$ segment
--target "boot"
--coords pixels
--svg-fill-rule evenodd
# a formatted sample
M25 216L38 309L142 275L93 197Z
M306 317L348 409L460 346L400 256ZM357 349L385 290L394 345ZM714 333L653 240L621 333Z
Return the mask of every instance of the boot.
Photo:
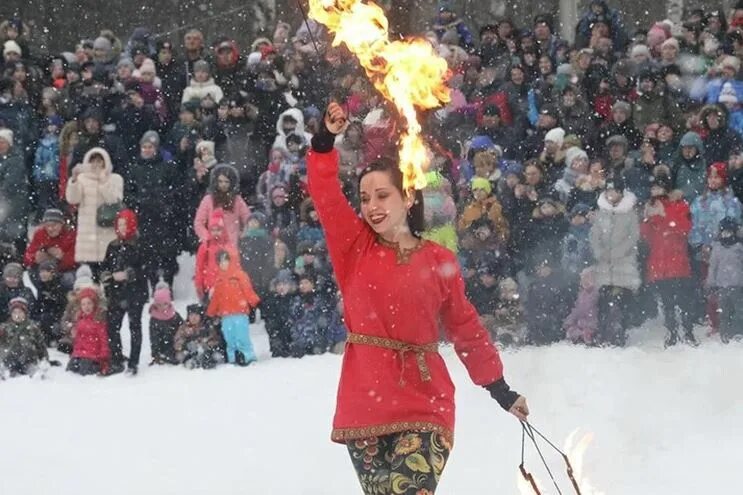
M667 348L676 345L678 342L678 337L677 333L674 331L668 334L665 341L665 348Z
M137 364L129 363L127 367L126 374L133 377L137 375L138 373L138 366Z
M114 361L113 361L107 371L103 374L106 376L117 374L124 372L125 368L123 362L118 360Z
M235 354L235 361L236 365L241 366L247 366L248 362L247 364L244 354L240 351L236 351Z
M698 341L694 335L692 330L690 330L685 332L684 341L689 345L693 347L697 347L699 346L699 342Z

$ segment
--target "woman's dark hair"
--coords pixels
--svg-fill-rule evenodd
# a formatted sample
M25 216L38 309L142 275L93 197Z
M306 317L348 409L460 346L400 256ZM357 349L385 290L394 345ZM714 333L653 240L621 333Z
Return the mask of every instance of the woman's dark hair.
M393 184L403 197L406 197L406 193L403 188L403 175L398 166L394 163L390 161L377 161L372 163L363 169L359 176L357 186L360 194L360 185L364 176L372 172L385 172L389 175ZM407 214L407 220L411 233L419 239L425 230L424 207L423 195L422 191L416 189L414 193L414 202Z
M214 182L215 185L212 194L212 196L215 208L221 208L226 211L232 211L234 206L235 194L233 189L235 185L231 176L226 170L220 170L215 173ZM220 177L223 177L230 181L230 189L227 191L221 191L218 186L218 181Z

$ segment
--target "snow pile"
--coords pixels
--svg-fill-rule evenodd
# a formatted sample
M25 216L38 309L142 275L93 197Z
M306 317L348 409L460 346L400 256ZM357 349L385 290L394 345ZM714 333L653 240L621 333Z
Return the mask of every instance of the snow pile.
M0 467L0 493L18 495L76 494L80 495L290 493L300 495L346 495L360 492L345 449L328 441L340 358L332 355L271 361L262 324L252 328L260 362L246 369L226 366L210 371L190 371L172 367L142 368L139 377L80 378L55 367L44 380L14 379L0 383ZM697 349L681 346L665 351L661 348L662 333L656 325L633 332L631 342L643 345L622 350L590 349L561 345L503 353L508 377L514 388L529 395L533 424L560 444L577 426L596 434L586 454L584 472L606 494L689 494L725 492L737 486L743 429L743 396L739 392L743 377L743 344L724 346L707 340ZM517 467L520 459L520 427L517 421L499 409L486 392L472 385L450 347L443 350L458 388L458 415L456 445L440 486L440 493L516 494ZM527 467L546 481L535 456L528 458ZM143 364L149 355L145 336ZM177 307L183 312L187 301L182 300Z

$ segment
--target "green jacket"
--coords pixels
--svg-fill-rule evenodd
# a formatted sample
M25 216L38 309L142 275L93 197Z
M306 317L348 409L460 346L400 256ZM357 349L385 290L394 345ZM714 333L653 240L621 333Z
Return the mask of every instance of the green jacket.
M0 361L7 366L9 362L29 364L43 360L48 359L48 355L44 337L38 325L29 319L21 323L17 323L10 321L0 325Z

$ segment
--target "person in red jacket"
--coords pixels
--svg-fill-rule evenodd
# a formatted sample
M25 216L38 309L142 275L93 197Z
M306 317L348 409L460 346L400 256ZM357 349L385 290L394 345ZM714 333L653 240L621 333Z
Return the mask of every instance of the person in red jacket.
M108 374L111 356L108 340L105 312L99 303L97 291L91 287L80 290L77 296L80 302L80 309L73 330L73 348L70 361L66 370L82 375L99 374L104 375Z
M653 285L662 302L664 313L664 323L668 331L666 346L672 346L678 342L676 308L680 310L685 340L692 345L698 344L693 333L693 318L690 312L693 290L688 245L688 237L691 227L690 209L686 201L670 199L668 195L671 189L672 180L668 175L662 174L655 177L651 189L651 200L646 204L643 222L640 227L642 239L646 241L649 251L646 261L645 281Z
M34 285L38 288L39 276L39 265L46 261L55 261L57 271L60 275L64 287L68 290L72 288L76 266L75 257L76 232L65 224L64 213L58 209L47 209L43 216L41 227L36 230L24 254L24 264L29 270L29 275Z
M219 272L210 294L210 300L207 310L208 317L221 317L221 328L226 344L228 362L245 366L256 360L255 355L249 333L249 314L251 310L257 307L260 301L252 286L249 276L241 270L239 259L236 255L226 250L222 250L216 256Z
M438 348L440 320L473 382L486 388L503 408L524 421L529 413L525 398L510 389L504 380L502 362L488 332L481 324L475 309L465 296L464 283L456 257L450 250L420 238L423 227L422 192L408 193L403 190L401 173L397 166L375 163L364 169L359 178L362 219L357 216L343 194L338 176L339 155L333 148L334 139L343 129L347 118L339 105L330 103L321 132L314 137L308 158L309 190L326 233L327 245L344 303L344 316L349 332L343 361L331 438L336 442L346 444L365 493L391 493L391 482L402 476L415 479L418 492L434 493L451 448L454 428L454 386Z
M214 286L219 273L219 268L216 261L217 254L221 251L226 251L233 255L233 259L237 259L238 254L234 242L232 242L225 225L225 219L223 210L217 209L211 213L208 224L209 228L208 237L200 243L196 256L196 265L194 279L195 288L199 299L203 300L208 296L210 291Z

